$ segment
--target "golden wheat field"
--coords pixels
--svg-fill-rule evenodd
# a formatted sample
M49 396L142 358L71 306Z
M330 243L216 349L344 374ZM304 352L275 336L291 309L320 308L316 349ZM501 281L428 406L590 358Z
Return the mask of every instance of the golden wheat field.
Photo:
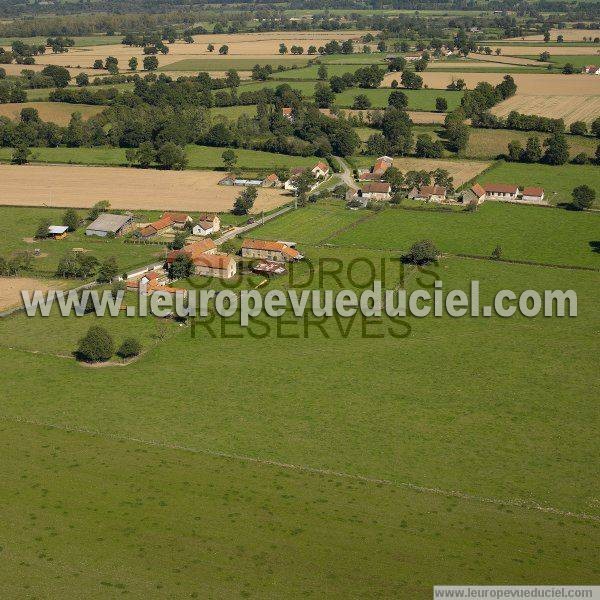
M505 116L513 110L525 114L532 114L554 118L562 118L567 125L575 121L591 122L600 115L600 95L590 96L583 95L579 96L565 95L533 95L518 94L493 107L490 112L498 116Z
M454 177L454 186L459 186L475 177L490 166L490 162L467 160L461 160L425 159L405 157L396 157L394 160L394 166L404 173L413 170L419 171L420 170L432 171L436 169L445 169Z
M21 290L39 290L43 292L51 290L58 290L64 288L64 282L54 281L44 279L40 279L19 277L0 277L0 310L6 310L21 304Z
M4 116L12 119L18 119L23 108L33 108L37 110L41 119L45 121L53 122L59 125L63 126L69 123L72 113L77 112L81 113L83 118L87 119L101 112L106 107L100 106L94 106L78 104L71 104L52 102L29 102L25 103L12 103L0 104L0 116Z
M571 42L583 41L586 38L593 38L600 37L600 29L575 29L571 28L567 29L560 29L554 28L550 30L550 42L556 42L558 35L563 35L564 41ZM543 34L536 34L522 37L507 38L510 40L519 41L525 40L526 41L543 41Z
M175 210L219 212L229 211L242 188L216 185L224 174L216 171L170 171L133 169L112 167L65 166L59 165L0 165L0 196L2 204L18 206L77 207L85 208L93 206L97 201L108 200L112 207L120 209ZM291 199L280 190L260 188L254 208L255 212L271 209L286 203Z
M56 60L37 57L38 61L38 64L31 65L13 64L1 64L7 75L14 76L19 76L23 70L30 70L36 72L40 72L49 64L59 64L61 59ZM80 73L83 72L91 76L107 76L109 72L103 69L79 68L75 67L76 68L68 68L71 76L75 76ZM51 58L57 55L49 55Z
M517 85L517 94L554 95L576 96L583 95L587 96L600 95L600 77L580 74L566 75L560 74L510 73ZM430 72L426 71L420 74L428 87L442 89L452 82L458 79L463 79L470 90L482 81L486 81L494 85L501 82L505 74L498 73ZM389 85L389 81L394 78L392 74L388 74L381 85Z
M474 60L481 66L490 66L500 68L505 64L529 66L544 66L548 63L542 63L534 59L524 58L516 56L510 56L505 47L503 47L502 52L507 55L490 55L474 53L469 54L469 58Z

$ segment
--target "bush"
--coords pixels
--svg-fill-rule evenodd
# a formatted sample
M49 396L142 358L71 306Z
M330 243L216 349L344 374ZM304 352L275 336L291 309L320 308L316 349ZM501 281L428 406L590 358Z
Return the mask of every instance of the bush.
M89 362L96 362L107 361L113 356L115 348L113 340L109 333L103 328L99 326L92 326L84 337L80 339L77 351L78 358Z
M117 351L117 355L122 358L129 358L137 356L141 353L142 346L139 340L135 338L126 338L121 345Z
M572 192L572 206L577 210L582 210L587 209L591 207L595 199L596 195L595 190L590 187L586 185L582 185L574 188Z
M426 265L436 261L438 256L440 253L433 242L433 241L425 239L414 243L409 250L408 253L402 256L402 262L417 265Z

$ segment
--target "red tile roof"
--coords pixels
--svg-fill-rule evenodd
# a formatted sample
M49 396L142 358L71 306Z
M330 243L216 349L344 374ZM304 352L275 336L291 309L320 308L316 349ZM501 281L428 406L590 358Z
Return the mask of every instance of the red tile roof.
M319 168L321 170L325 172L326 172L329 170L329 166L325 163L321 161L317 162L319 163L316 163L312 170Z
M247 239L242 243L242 248L275 252L281 252L293 258L297 258L302 255L296 250L280 242L264 240Z
M428 197L433 195L440 196L446 196L446 188L442 186L434 185L429 185L427 186L423 186L418 190L419 196Z
M371 182L363 185L361 189L363 193L389 193L391 189L390 183L384 182Z
M525 196L531 196L542 197L544 194L544 189L539 187L526 187L525 189L524 187L522 194Z
M172 264L175 259L181 254L187 254L193 261L199 256L204 253L217 248L213 240L209 239L204 239L190 244L179 250L173 250L168 253L166 260L167 264Z
M516 194L518 190L518 186L511 184L484 184L483 187L487 193L505 193Z
M482 186L477 183L476 183L471 187L471 191L479 198L480 198L486 194L485 190Z
M184 224L190 217L188 214L175 212L166 212L162 214L162 219L169 218L176 223L180 223Z
M375 162L375 163L373 167L373 173L384 173L391 165L391 164L387 159L381 158Z
M197 266L203 266L209 268L224 270L228 270L231 263L234 259L230 255L220 254L203 254L194 258L194 264Z

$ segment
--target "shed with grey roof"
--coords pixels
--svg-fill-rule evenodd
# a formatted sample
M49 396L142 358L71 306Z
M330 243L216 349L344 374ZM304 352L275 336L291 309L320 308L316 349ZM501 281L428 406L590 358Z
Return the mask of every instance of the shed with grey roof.
M86 235L90 236L93 235L104 237L111 235L120 236L133 226L133 215L120 215L108 213L103 213L86 228Z

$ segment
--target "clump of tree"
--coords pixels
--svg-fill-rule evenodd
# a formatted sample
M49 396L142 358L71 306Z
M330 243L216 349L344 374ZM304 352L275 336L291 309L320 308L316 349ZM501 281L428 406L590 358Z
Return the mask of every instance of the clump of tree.
M591 208L596 197L596 191L586 184L575 187L572 191L572 207L577 210L585 210Z
M77 359L92 363L108 361L112 357L115 352L115 345L112 337L106 329L100 326L91 326L85 336L79 340L78 346L76 352Z
M113 281L113 280L119 273L118 265L115 257L107 257L100 265L97 275L96 280L100 283L108 283Z
M138 338L130 337L125 339L119 347L116 353L120 357L124 359L132 358L139 355L141 353L142 347L141 343Z
M80 222L81 222L80 217L76 210L72 209L67 209L63 215L62 222L63 225L67 226L69 231L72 232L76 231L79 226Z
M195 273L195 266L191 257L185 253L180 253L168 267L168 273L171 280L177 280L189 277Z
M6 258L1 256L0 257L0 276L17 276L27 271L31 271L33 260L31 253L26 251L16 251Z
M466 149L469 138L469 128L465 123L465 114L463 108L459 108L446 114L444 125L445 129L445 135L450 149L460 154Z
M425 239L414 243L406 254L402 256L402 262L417 265L427 265L436 262L438 257L440 254L433 241Z
M238 215L244 215L249 213L255 202L258 194L258 191L256 187L252 186L253 187L247 187L242 190L236 199L232 211L233 214Z
M67 252L59 261L56 272L56 276L63 278L74 278L85 279L93 276L96 272L99 262L97 258L89 254L82 252Z

